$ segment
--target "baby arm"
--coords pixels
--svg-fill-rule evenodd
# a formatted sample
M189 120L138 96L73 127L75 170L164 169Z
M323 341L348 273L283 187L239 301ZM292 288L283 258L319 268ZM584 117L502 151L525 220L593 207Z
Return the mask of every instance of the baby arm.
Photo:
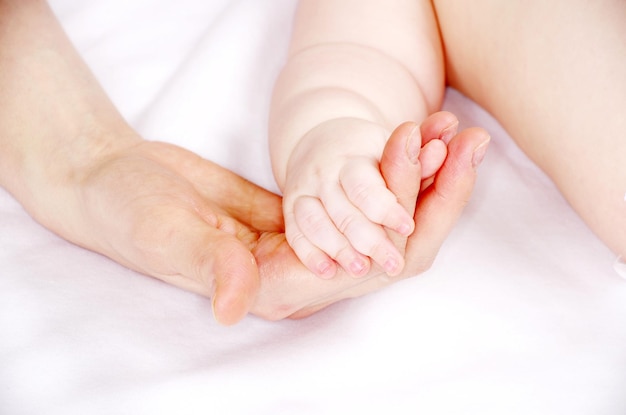
M411 214L400 205L380 174L379 159L391 131L404 121L422 121L440 106L444 89L442 54L434 15L429 2L392 0L380 8L380 2L347 0L303 0L298 9L288 61L278 80L274 93L270 123L270 142L273 171L284 196L283 206L287 239L299 258L310 270L323 277L333 277L337 264L354 276L366 275L370 266L370 258L390 275L397 275L403 268L403 256L390 239L385 228L407 237L414 229ZM417 162L431 160L436 169L446 155L442 140L428 140L435 137L420 137L418 133L412 141L412 152ZM422 177L434 173L423 171Z

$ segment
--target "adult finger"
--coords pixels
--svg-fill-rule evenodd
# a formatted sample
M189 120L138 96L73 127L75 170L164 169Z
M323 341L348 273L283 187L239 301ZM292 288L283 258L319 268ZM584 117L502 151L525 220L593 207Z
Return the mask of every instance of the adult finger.
M410 122L402 124L394 130L386 144L381 157L380 170L383 177L389 190L394 193L401 206L413 217L417 196L420 188L421 170L421 166L418 159L422 143L420 128L416 123Z
M169 221L152 226L157 229L150 233L150 240L142 242L138 246L147 264L164 262L168 265L157 267L156 272L147 272L165 281L191 291L212 297L213 314L219 323L229 325L236 323L246 315L253 303L260 286L258 271L254 257L247 246L239 238L246 239L246 228L227 217L217 217L216 226L212 226L204 219L189 211L177 211L173 214L164 216Z
M421 194L415 211L416 232L408 239L406 252L407 272L420 272L429 268L443 242L458 219L469 200L476 180L476 169L482 160L490 139L488 134L483 129L471 128L461 132L452 139L448 146L448 155L442 167L435 177L434 183Z
M215 238L211 252L212 258L207 262L215 279L215 288L212 300L212 306L215 319L222 324L231 325L243 319L252 306L260 286L257 266L253 255L242 243L235 238L227 236L220 238Z

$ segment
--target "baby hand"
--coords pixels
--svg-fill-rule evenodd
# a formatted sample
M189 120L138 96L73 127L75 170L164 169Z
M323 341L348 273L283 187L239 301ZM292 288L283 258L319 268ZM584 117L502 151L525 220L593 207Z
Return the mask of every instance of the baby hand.
M398 275L404 267L403 255L393 242L388 230L405 239L414 229L412 214L402 207L380 172L379 159L389 135L381 126L366 121L354 119L339 119L327 122L315 128L302 139L290 160L283 202L287 240L300 260L313 272L323 278L332 278L339 265L352 276L359 277L369 273L371 259L390 276ZM439 113L429 117L420 128L416 125L395 130L410 134L406 151L414 163L408 176L418 181L432 177L442 164L447 154L445 142L435 138L451 138L456 131L457 119L450 113Z

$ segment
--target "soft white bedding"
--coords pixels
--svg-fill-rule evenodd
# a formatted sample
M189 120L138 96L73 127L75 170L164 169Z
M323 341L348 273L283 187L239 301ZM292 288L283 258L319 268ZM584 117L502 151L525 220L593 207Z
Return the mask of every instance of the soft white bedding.
M302 321L267 322L250 316L233 328L219 327L212 319L209 301L128 270L103 257L65 242L35 223L10 195L0 189L0 414L335 414L358 413L411 414L626 414L626 283L612 269L613 256L576 216L543 173L530 163L493 119L473 103L451 89L445 107L457 113L465 125L482 125L494 137L470 205L429 272L358 300L345 301ZM272 83L285 54L295 0L89 0L52 0L52 4L74 42L124 115L145 137L181 144L275 192L266 146L266 116Z

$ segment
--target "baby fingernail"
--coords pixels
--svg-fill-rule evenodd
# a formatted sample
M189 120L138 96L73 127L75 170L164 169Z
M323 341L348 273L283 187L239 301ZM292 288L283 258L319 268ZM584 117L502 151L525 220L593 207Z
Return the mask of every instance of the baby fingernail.
M384 268L388 275L393 276L397 275L399 271L399 263L395 258L391 257L390 257L385 261L384 266Z
M326 261L319 263L317 267L318 275L324 278L329 278L333 276L332 271L332 267L330 263Z
M472 165L476 168L483 160L485 156L489 142L489 139L488 139L477 147L473 152L472 159Z
M414 164L418 164L419 156L421 148L421 136L419 126L415 125L409 134L407 141L406 151L408 159Z
M350 270L354 276L361 276L364 272L366 268L365 263L361 260L354 260L350 265Z

